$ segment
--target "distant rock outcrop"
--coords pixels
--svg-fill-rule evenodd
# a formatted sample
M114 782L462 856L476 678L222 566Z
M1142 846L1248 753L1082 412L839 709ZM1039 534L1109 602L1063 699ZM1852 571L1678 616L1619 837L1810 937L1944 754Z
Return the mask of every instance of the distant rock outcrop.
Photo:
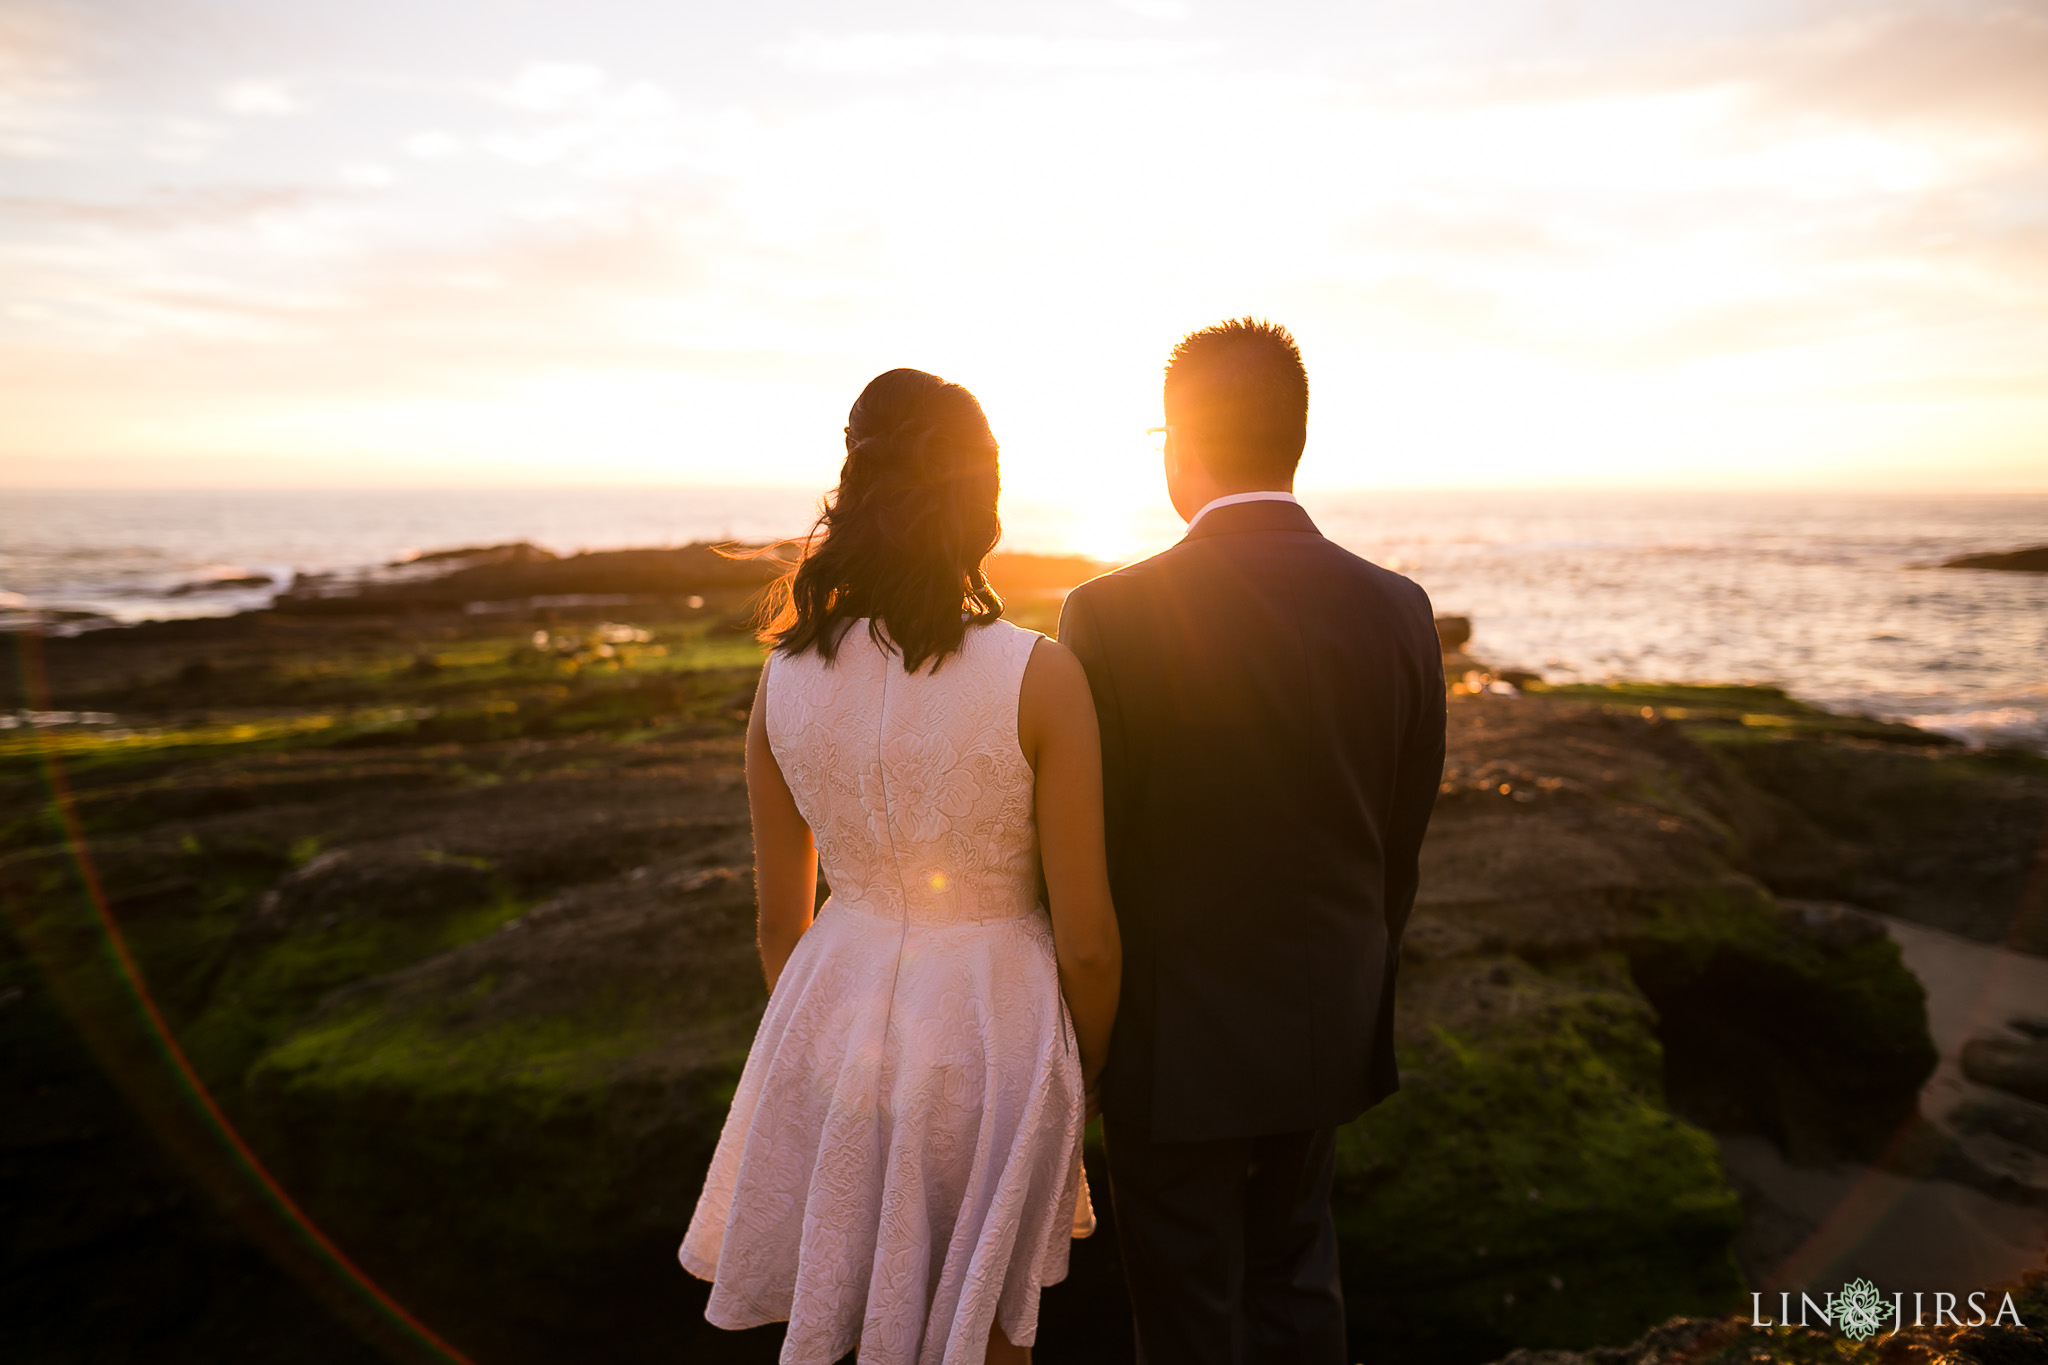
M215 592L261 589L273 586L275 581L270 575L256 574L213 579L196 580L181 584L169 590L165 595L171 597L182 597Z
M2048 544L2008 551L1958 556L1944 561L1935 567L1949 569L1969 569L2048 573Z
M524 541L479 547L459 547L416 554L388 566L394 568L421 565L469 566L494 564L548 562L561 558L553 552Z
M521 543L475 551L441 552L408 562L399 569L451 566L446 572L408 573L395 579L357 579L336 575L302 576L275 599L275 610L295 615L403 615L442 611L463 611L471 602L497 602L543 598L605 598L616 604L638 599L673 600L720 590L752 590L770 582L781 566L767 559L731 558L707 543L677 548L603 551L561 558Z
M793 561L792 545L757 547L759 554L706 543L670 548L595 551L564 557L522 542L507 545L433 552L412 558L371 576L302 575L275 598L275 610L295 616L399 616L520 605L575 607L685 601L691 598L747 594L766 586ZM989 575L999 594L1021 598L1053 596L1114 566L1082 557L998 553L990 558Z

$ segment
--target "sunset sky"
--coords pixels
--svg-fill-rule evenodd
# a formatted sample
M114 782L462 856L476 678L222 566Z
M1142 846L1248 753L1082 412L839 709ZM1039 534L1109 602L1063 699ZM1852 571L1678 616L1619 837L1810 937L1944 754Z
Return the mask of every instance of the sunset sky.
M0 0L0 486L436 486L830 482L846 407L867 377L901 363L934 370L980 393L1005 449L1005 485L1028 496L1126 498L1157 481L1143 429L1158 422L1158 368L1180 332L1233 313L1281 319L1301 338L1314 390L1304 482L1319 486L1643 485L2048 491L2048 11L2039 4L1664 0L1220 5L1199 0L1030 4L399 3L395 0Z

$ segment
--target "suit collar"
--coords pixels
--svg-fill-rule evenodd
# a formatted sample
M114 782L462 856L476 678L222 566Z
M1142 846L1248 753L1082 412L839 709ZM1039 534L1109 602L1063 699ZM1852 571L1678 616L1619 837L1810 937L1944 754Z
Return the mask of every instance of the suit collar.
M1297 502L1263 500L1211 508L1182 538L1187 541L1219 535L1253 532L1303 532L1321 534L1309 515Z

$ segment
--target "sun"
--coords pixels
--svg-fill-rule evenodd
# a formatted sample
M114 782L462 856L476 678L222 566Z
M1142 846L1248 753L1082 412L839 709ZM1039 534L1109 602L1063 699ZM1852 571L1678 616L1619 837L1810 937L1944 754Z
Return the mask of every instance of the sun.
M1073 551L1103 562L1124 563L1134 557L1141 546L1137 525L1137 509L1121 501L1102 500L1092 503L1085 501L1074 509L1068 539Z

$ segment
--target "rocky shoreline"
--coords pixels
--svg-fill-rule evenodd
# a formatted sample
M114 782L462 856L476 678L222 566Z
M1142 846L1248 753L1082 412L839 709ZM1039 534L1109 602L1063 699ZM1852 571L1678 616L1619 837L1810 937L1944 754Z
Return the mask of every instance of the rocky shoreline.
M286 1278L249 1241L281 1232L164 1063L110 959L42 765L60 762L98 886L173 1034L237 1131L328 1236L390 1293L478 1361L773 1359L774 1332L712 1333L672 1254L759 1010L740 741L758 651L743 630L748 600L772 567L695 548L560 559L492 546L366 582L295 584L267 611L50 638L14 637L23 664L0 708L74 719L0 732L0 889L11 931L0 966L0 1070L33 1102L0 1118L0 1174L14 1226L1 1302L28 1359L218 1359L192 1342L241 1341L232 1358L370 1359L357 1331L393 1341L316 1255ZM1724 1326L1778 1267L1745 1261L1756 1213L1716 1143L1756 1140L1796 1167L1851 1163L2021 1201L2048 1197L1996 1158L2033 1130L2009 1116L1971 1126L1920 1107L1938 1060L1921 986L1873 911L1979 942L2048 953L2039 835L2048 820L2048 760L1964 749L1915 729L1824 713L1765 688L1549 687L1456 653L1451 755L1407 951L1399 1027L1405 1090L1343 1135L1339 1213L1357 1346L1389 1364L1483 1362L1515 1350L1609 1348L1587 1360L1675 1359L1668 1344L1612 1355L1673 1314ZM1046 1359L1125 1360L1130 1351L1110 1220L1044 1302ZM1021 623L1047 629L1087 561L1008 557L994 575ZM1959 1064L2043 1112L2023 1034L1989 1036Z

